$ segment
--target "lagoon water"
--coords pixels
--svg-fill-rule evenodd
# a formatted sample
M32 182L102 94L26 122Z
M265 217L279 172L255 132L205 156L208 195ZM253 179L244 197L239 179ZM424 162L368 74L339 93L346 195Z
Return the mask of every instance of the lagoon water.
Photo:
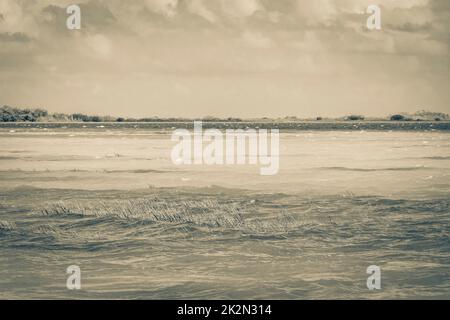
M280 130L280 170L276 176L260 176L259 166L247 165L214 166L174 165L169 155L174 143L170 141L171 128L151 128L145 124L107 126L100 124L80 126L32 124L0 126L0 298L83 298L177 299L277 299L354 298L373 299L450 298L450 130L370 130L298 129ZM82 274L82 290L76 291L66 289L66 267L78 264ZM366 268L374 264L381 268L381 290L368 291Z

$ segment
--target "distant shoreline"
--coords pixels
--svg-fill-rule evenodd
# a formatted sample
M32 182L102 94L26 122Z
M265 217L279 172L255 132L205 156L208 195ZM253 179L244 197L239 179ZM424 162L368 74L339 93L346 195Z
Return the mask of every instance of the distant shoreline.
M450 121L395 121L377 120L349 121L337 120L335 121L298 121L294 122L272 121L263 122L259 121L251 121L229 122L220 121L216 122L212 121L203 121L203 128L232 129L274 129L300 131L450 131ZM156 129L173 129L180 128L193 129L193 121L159 122L52 122L0 122L0 129L63 129L85 130L126 129L147 130Z
M403 113L398 113L385 117L367 117L363 115L353 114L341 117L335 118L320 116L313 118L300 118L296 116L288 116L275 118L267 117L258 117L245 119L236 117L222 117L208 116L191 118L179 117L169 117L161 118L157 116L138 118L132 118L94 115L90 115L79 113L68 114L60 113L49 113L46 109L19 108L5 105L0 108L0 123L8 122L12 122L16 123L20 122L55 123L188 123L197 120L206 123L292 123L315 122L323 123L332 122L332 123L349 121L354 122L377 122L388 121L411 122L425 122L430 121L435 122L450 121L450 117L448 114L423 110L418 111L413 114Z

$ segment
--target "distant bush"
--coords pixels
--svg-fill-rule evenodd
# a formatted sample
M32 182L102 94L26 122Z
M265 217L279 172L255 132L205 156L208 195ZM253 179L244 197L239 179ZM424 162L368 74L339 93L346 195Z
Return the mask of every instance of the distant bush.
M390 118L391 121L403 121L407 118L405 116L398 114L394 115L393 114Z
M48 115L48 114L47 110L41 109L36 109L32 110L32 115L36 118L43 117L47 117Z
M73 114L72 113L71 118L76 121L81 121L85 122L89 121L89 119L90 117L84 114L76 113L77 114Z
M80 114L78 113L76 114L72 114L71 116L72 120L76 121L89 122L102 122L105 120L107 120L99 116L89 116L84 114ZM109 118L108 119L109 121Z
M48 114L46 110L42 109L31 109L27 108L23 109L15 108L5 105L0 108L0 122L5 122L28 121L33 122L42 117L46 117Z
M63 122L68 121L70 120L70 116L66 115L68 114L58 113L56 113L52 115L52 119L56 121L61 121Z
M450 119L448 114L437 112L432 112L424 110L422 110L413 114L414 117L416 118L416 117L421 120L435 120L439 118L439 120L448 120Z
M216 122L220 121L220 118L209 116L207 116L203 118L202 121L205 122Z
M322 119L322 117L317 117L316 119L317 121L321 121Z
M346 117L345 116L345 120L356 121L360 120L364 120L365 118L364 116L358 115L351 115Z

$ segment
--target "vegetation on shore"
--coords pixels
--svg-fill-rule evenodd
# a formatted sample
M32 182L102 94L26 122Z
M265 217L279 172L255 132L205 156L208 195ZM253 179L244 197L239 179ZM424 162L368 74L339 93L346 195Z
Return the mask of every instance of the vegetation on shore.
M79 113L71 114L56 113L50 114L47 110L39 108L34 109L28 108L17 108L4 105L0 109L0 122L190 122L194 119L182 118L161 118L157 117L139 118L130 118L92 115L88 115ZM361 115L351 115L339 118L333 118L317 117L313 119L302 119L294 116L290 116L282 118L271 118L247 119L244 121L252 121L267 122L271 121L286 122L293 122L309 120L322 121L384 121L388 120L393 121L443 121L450 120L449 114L447 114L422 110L412 114L403 113L391 115L385 118L366 118ZM223 118L212 117L208 116L197 120L201 120L205 122L242 122L242 119L233 117Z

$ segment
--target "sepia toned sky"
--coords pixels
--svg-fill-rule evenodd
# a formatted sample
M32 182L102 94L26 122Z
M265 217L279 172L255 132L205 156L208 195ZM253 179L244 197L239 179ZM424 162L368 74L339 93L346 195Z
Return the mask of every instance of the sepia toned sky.
M450 41L450 0L157 0L0 0L0 103L21 107L43 107L52 112L81 113L134 117L151 116L177 116L190 117L203 116L274 117L291 115L305 117L359 114L374 116L424 109L449 113L450 89L449 47ZM82 11L82 30L67 30L66 25L66 6L79 3ZM382 31L369 31L365 25L369 15L365 12L369 4L378 4L382 11Z

